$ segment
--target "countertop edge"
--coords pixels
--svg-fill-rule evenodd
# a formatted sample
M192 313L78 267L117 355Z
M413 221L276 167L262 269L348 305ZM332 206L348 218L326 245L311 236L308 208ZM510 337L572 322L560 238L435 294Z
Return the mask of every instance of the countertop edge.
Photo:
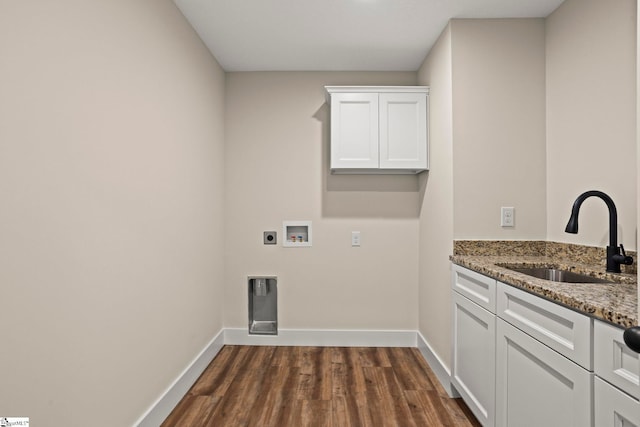
M596 319L610 323L622 328L638 325L637 308L637 283L632 283L632 278L627 275L615 276L621 283L588 284L560 283L534 278L503 267L497 264L525 264L530 265L559 264L558 260L540 256L483 256L453 255L449 257L451 262L509 285L523 290ZM611 277L610 274L597 272L585 266L577 266L573 263L562 268L583 272L599 277Z

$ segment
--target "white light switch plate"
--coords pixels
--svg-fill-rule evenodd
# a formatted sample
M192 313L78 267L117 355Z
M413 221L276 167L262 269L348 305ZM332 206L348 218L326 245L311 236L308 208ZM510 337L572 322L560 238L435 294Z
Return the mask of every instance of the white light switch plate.
M353 247L359 247L360 245L361 240L360 237L360 232L358 231L352 231L352 234L351 243Z

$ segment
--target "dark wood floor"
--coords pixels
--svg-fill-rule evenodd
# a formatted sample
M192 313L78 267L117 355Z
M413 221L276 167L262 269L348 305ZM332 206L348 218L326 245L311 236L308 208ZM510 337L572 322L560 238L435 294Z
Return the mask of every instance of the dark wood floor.
M162 425L162 427L179 426L204 426L227 427L241 426L278 427L326 426L331 427L389 426L405 427L440 426L480 426L461 399L450 399L416 348L273 347L225 346Z

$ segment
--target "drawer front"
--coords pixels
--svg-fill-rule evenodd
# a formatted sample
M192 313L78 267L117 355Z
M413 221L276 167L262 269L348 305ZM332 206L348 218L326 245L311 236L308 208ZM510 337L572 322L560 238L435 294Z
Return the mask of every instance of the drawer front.
M639 402L596 376L594 382L595 405L594 406L594 424L598 427L640 427L640 402Z
M495 314L496 310L496 280L452 263L452 288L456 291L483 308Z
M625 345L623 338L623 334L624 330L604 322L600 321L594 321L594 371L599 376L637 399L640 399L640 355L634 352Z
M591 371L593 367L591 348L592 321L589 317L498 281L497 296L497 312L498 316L515 326L586 369Z

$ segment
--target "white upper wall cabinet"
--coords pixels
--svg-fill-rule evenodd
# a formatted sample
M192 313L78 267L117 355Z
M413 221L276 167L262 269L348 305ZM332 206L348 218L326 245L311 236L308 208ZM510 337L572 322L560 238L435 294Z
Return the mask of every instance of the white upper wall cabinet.
M326 86L331 112L331 173L347 173L368 174L393 173L399 174L418 173L428 169L428 100L429 88L422 86L386 86L382 87L362 86Z

